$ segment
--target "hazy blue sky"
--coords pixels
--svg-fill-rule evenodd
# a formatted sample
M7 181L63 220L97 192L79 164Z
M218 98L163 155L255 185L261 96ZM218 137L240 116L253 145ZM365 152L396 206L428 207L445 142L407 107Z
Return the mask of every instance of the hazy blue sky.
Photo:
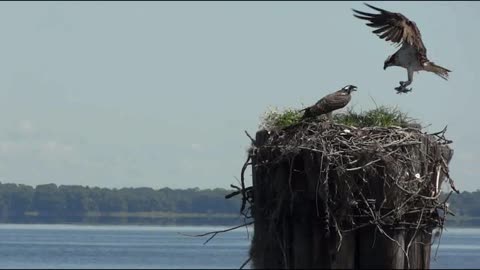
M375 36L363 22L353 17L351 8L369 10L360 2L33 2L0 2L0 181L34 185L48 183L116 187L228 187L239 175L249 142L243 131L256 132L261 116L269 106L300 108L347 84L356 84L359 88L350 105L359 110L374 107L371 97L379 104L398 105L401 109L431 125L427 130L438 131L448 124L448 137L453 140L454 156L451 166L451 174L460 190L480 189L480 155L478 109L480 75L478 65L480 58L480 2L369 2L382 8L402 13L416 22L420 29L431 60L452 70L450 81L445 81L429 72L415 74L412 93L398 96L394 90L400 80L406 80L406 70L398 68L383 69L383 61L397 49Z

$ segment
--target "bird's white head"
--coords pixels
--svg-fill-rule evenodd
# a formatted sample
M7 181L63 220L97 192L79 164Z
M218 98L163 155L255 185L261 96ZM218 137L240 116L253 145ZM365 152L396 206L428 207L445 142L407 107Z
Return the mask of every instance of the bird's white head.
M353 85L348 85L344 87L343 86L342 90L345 91L349 94L353 91L357 91L357 87Z

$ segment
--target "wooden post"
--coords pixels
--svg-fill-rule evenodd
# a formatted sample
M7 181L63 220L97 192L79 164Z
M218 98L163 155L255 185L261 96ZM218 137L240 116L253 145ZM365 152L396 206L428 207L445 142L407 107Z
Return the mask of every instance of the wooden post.
M431 236L428 232L412 230L401 226L380 228L375 225L370 225L338 235L333 224L329 221L324 199L326 195L322 191L322 185L318 183L318 171L313 161L315 157L301 156L301 159L269 168L259 166L261 156L252 156L253 198L252 210L254 221L254 234L250 251L253 268L283 269L288 268L369 269L391 269L420 268L425 269L430 267L430 245L421 244L431 242ZM383 189L383 179L371 179L366 188L376 200L372 207L377 207L384 199L393 200L394 193ZM256 133L256 147L261 147L268 137L268 132L261 131ZM419 156L419 162L415 164L422 173L432 169L424 166ZM446 160L450 161L454 151L445 151ZM295 167L292 174L290 169L289 165Z

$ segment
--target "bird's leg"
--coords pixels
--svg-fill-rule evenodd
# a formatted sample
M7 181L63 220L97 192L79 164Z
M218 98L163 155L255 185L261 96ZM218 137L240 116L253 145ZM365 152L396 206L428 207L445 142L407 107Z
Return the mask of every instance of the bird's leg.
M401 81L399 82L400 86L395 88L396 91L397 89L397 94L403 93L407 93L413 90L411 89L413 88L407 89L406 87L412 83L413 79L413 70L408 70L408 80L406 81Z
M409 81L400 82L400 85L403 87L405 87L411 84L413 82L411 80L407 80Z

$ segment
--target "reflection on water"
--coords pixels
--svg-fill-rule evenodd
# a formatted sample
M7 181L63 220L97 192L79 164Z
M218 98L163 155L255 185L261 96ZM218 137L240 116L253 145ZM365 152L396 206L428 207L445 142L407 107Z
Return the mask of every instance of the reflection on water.
M27 225L5 224L0 226L0 268L123 268L238 268L248 257L248 252L252 230L247 231L243 228L231 232L220 234L207 244L203 244L208 237L199 238L187 236L225 228L208 226L165 227L155 226L116 226L102 225L98 226L84 225ZM480 229L470 228L451 228L444 231L441 240L436 259L434 257L438 241L432 247L432 268L477 268L480 264Z

